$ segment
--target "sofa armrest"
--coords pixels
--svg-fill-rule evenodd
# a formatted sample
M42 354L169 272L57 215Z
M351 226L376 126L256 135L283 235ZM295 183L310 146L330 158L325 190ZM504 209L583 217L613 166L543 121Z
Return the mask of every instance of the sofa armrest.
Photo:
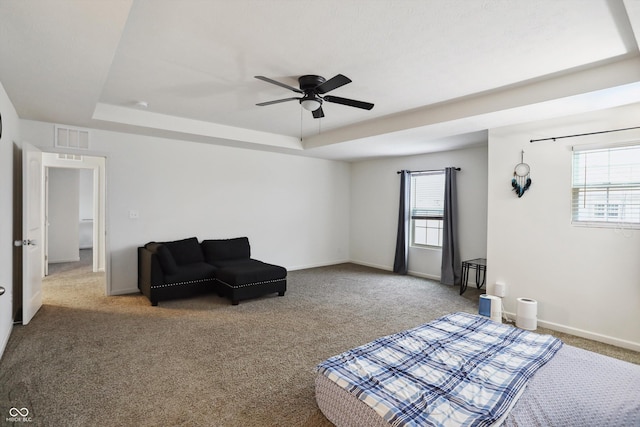
M143 247L138 247L138 286L142 293L151 299L151 289L152 285L156 285L164 283L164 276L157 254Z

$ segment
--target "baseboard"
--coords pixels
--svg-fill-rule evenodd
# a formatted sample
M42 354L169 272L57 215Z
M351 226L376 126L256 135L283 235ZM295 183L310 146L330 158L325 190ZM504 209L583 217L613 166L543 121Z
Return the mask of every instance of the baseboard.
M542 327L557 331L592 340L639 352L640 352L640 343L638 343L613 337L568 326L556 323L538 319L537 324ZM506 312L503 313L515 321L516 317L516 313Z
M354 260L350 260L351 263L364 266L378 269L386 271L393 271L393 267L386 266ZM435 281L440 281L440 276L437 276L415 271L409 269L408 275L419 277Z
M432 275L414 271L409 270L408 273L409 275L424 278L435 281L440 282L441 277L439 276Z
M48 263L51 264L63 263L76 262L80 261L80 260L79 256L78 258L65 259L55 260L49 260Z
M373 268L386 271L394 271L391 267L367 262L355 260L351 260L347 262L349 262L355 264Z
M347 259L343 259L345 260L339 260L313 264L294 266L287 267L287 271L292 271L308 269L313 268L323 267L341 264L352 262Z

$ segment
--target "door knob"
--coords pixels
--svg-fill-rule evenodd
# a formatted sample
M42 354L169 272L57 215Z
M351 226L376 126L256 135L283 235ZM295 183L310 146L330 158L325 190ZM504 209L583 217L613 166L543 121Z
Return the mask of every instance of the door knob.
M27 239L25 240L15 240L14 242L14 246L18 247L23 246L34 246L36 245L36 241L35 240Z
M4 294L5 292L5 288L0 286L0 296Z

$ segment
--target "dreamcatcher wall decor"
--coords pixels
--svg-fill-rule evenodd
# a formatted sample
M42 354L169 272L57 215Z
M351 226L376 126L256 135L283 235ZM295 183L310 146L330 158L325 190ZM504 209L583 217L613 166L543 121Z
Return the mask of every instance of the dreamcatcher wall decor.
M521 151L521 162L515 166L514 171L513 177L511 182L513 190L517 194L519 198L530 188L532 181L530 177L530 168L528 164L524 162L524 151Z

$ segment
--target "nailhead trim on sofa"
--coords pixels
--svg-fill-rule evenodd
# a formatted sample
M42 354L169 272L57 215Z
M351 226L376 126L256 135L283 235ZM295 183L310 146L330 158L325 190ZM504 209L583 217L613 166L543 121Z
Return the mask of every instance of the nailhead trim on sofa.
M209 281L213 281L217 280L212 278L209 278L205 279L201 279L182 282L171 283L167 284L152 285L151 287L154 288L158 288L176 286L189 284L200 283Z

